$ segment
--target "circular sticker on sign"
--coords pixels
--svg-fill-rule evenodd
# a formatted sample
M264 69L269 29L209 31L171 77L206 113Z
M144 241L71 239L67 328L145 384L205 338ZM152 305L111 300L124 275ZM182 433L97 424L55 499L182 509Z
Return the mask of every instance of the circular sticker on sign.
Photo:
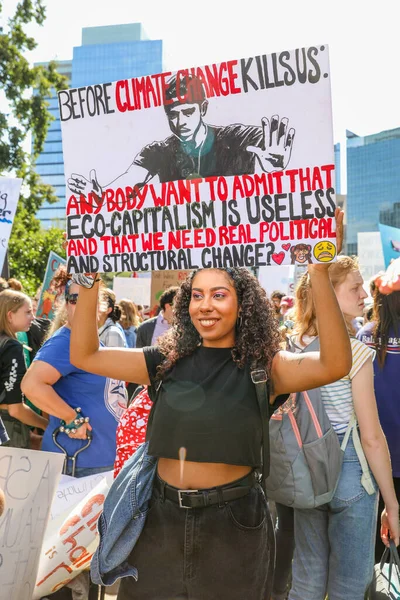
M336 248L334 244L327 240L326 241L322 241L318 243L314 246L314 251L313 249L314 257L320 262L331 262L336 255Z

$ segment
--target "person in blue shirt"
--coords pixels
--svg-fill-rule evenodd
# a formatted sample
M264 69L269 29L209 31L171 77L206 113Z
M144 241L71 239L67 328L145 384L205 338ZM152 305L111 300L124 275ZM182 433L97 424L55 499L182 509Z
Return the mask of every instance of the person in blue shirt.
M87 443L87 432L92 431L92 441L89 447L79 454L75 476L80 477L113 469L116 450L116 430L119 419L126 406L126 393L124 383L118 380L91 374L73 366L70 361L70 345L71 325L80 288L68 278L65 288L65 297L67 316L67 323L52 335L40 349L22 382L22 389L37 406L50 415L50 421L43 437L42 450L56 452L61 450L53 442L53 432L64 422L68 431L58 434L57 440L66 450L69 456L75 454L78 449ZM76 418L81 416L89 419L73 431L73 423ZM71 465L68 463L67 474L71 473ZM81 412L77 413L79 407Z
M357 338L372 348L376 349L376 357L374 361L374 385L380 422L388 443L392 466L393 481L397 499L400 501L400 399L399 374L400 366L400 291L394 291L388 295L382 294L376 286L374 293L374 307L372 321L364 325L357 333ZM375 562L379 562L384 550L384 546L380 538L380 531L378 526L375 549ZM380 514L383 509L383 501L380 497Z

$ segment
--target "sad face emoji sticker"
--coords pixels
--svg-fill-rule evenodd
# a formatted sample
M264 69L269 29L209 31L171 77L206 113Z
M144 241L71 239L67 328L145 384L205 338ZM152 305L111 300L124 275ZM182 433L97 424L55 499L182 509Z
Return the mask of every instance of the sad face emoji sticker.
M336 254L336 247L332 242L328 241L321 241L315 245L313 250L314 256L319 262L329 262L333 260Z

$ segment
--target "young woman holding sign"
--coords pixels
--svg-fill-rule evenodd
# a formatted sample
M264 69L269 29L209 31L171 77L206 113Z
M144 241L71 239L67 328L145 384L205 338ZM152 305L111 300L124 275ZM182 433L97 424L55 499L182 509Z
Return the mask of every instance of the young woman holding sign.
M255 473L260 466L262 426L256 392L250 374L255 363L268 373L274 396L330 383L347 374L351 367L351 351L346 327L330 282L326 265L309 265L309 272L313 287L321 340L321 352L302 357L279 351L279 334L272 308L256 278L245 268L198 269L182 285L175 299L173 328L160 339L158 348L130 349L99 348L96 323L97 279L92 288L80 292L72 329L71 359L74 364L91 372L148 385L153 389L162 382L151 416L149 454L158 458L158 465L150 507L143 531L128 561L139 569L138 581L124 576L117 599L158 600L176 598L203 600L240 600L250 597L254 600L265 600L271 593L274 558L273 531L267 504ZM337 219L340 244L343 214L338 210Z

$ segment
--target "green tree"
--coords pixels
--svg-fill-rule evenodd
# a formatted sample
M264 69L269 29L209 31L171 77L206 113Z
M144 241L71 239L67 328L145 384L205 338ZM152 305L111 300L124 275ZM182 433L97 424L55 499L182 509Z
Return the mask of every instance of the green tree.
M25 55L37 46L36 41L25 32L26 27L34 22L42 27L45 20L45 8L42 0L21 0L17 5L14 14L4 26L2 18L0 29L0 87L7 107L5 111L0 111L0 175L5 176L12 174L23 179L23 189L19 202L8 249L10 274L22 281L27 294L33 294L42 281L50 249L65 255L61 247L61 231L56 228L44 231L35 215L44 201L51 202L56 201L53 188L43 183L34 168L35 162L42 149L52 117L49 112L47 98L53 95L54 90L65 89L67 82L65 77L56 72L56 63L52 62L47 66L31 66ZM32 153L26 149L26 140L29 133L32 133ZM0 19L3 5L0 0Z

